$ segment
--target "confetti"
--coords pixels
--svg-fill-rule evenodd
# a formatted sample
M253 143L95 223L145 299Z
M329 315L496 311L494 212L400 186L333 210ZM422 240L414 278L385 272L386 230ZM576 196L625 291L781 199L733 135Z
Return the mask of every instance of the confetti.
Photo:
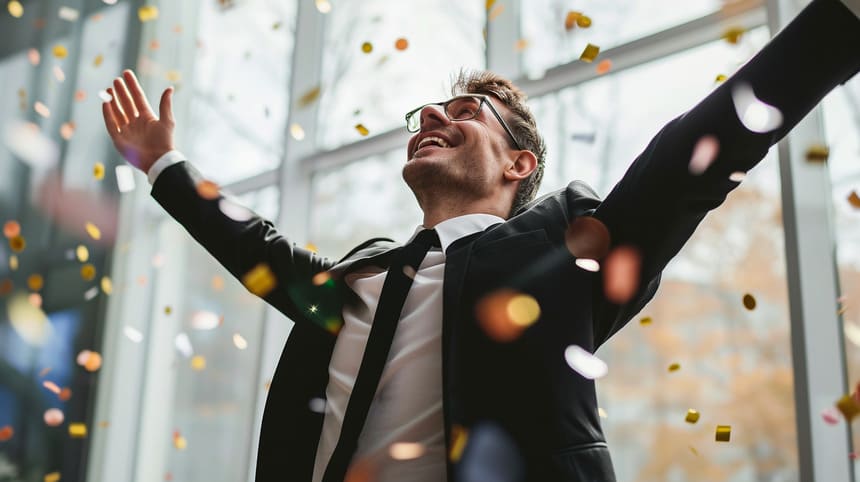
M222 291L224 288L224 278L216 275L217 276L213 276L211 283L213 290L218 291Z
M601 407L598 407L598 416L604 419L607 419L608 417L606 410Z
M526 328L538 320L540 313L540 306L532 296L507 289L503 289L492 293L481 299L476 306L476 314L481 327L490 337L499 342L509 342L519 337Z
M744 83L737 83L732 90L732 96L735 109L738 117L742 124L749 130L756 133L766 133L777 129L782 123L783 117L779 109L760 100L756 97L751 86Z
M149 44L149 49L152 50L158 50L160 47L160 42L157 40L151 40Z
M595 379L604 376L608 371L608 366L600 359L577 345L570 345L565 349L564 356L566 361L571 368L584 377L588 379Z
M497 0L486 0L485 4L485 8L487 11L491 10L494 5L496 1Z
M514 46L514 50L517 52L522 52L528 48L529 44L529 40L525 38L521 38L516 41Z
M93 299L94 298L98 295L99 291L97 287L93 286L93 287L87 290L84 294L84 299L88 301Z
M813 144L807 148L805 155L808 162L826 162L828 159L830 151L828 146L821 144Z
M852 190L850 194L846 198L852 207L860 209L860 197L855 190Z
M30 293L28 296L28 302L32 305L37 308L41 307L43 301L41 295L37 293Z
M57 395L59 395L61 391L61 390L57 384L51 381L44 381L42 385L43 385L43 387Z
M141 6L138 10L138 16L141 22L146 22L154 20L158 18L158 8L155 6Z
M715 78L715 82L724 82L728 78L726 75L722 74L718 74Z
M217 199L220 195L220 187L215 183L211 181L207 180L203 180L197 184L196 189L199 196L204 199L209 200L213 200Z
M76 126L74 122L66 122L61 125L60 130L60 134L63 139L67 141L73 137L75 130Z
M246 340L242 335L238 333L234 333L232 338L233 340L234 345L237 349L244 350L246 349L248 345Z
M46 105L39 101L34 102L34 109L36 113L45 118L50 118L50 109Z
M43 277L38 274L33 274L28 277L27 282L29 288L33 291L39 291L43 287L44 281Z
M4 223L3 232L5 237L10 238L20 235L20 225L17 221L11 220Z
M151 262L153 267L158 268L160 268L164 263L164 256L160 253L156 253L152 258Z
M309 410L313 411L313 412L322 414L325 413L327 404L325 399L314 397L309 402Z
M176 83L180 82L181 78L181 74L179 71L175 70L168 70L165 75L165 77L168 81L172 83Z
M131 166L121 165L115 167L115 172L118 190L122 193L133 191L135 188L135 183L133 171Z
M493 21L497 19L504 11L504 5L500 4L496 5L489 11L488 16L488 21Z
M315 4L318 11L323 14L326 14L330 12L332 8L331 3L327 0L315 0Z
M59 158L59 147L53 140L41 132L39 126L33 123L16 122L8 124L4 130L4 138L6 145L14 154L33 167L38 169L53 167Z
M104 164L100 162L96 162L93 167L93 175L96 180L101 180L104 178L105 168ZM94 240L99 238L94 236ZM89 228L87 228L89 233Z
M364 42L361 46L361 51L364 53L371 53L373 49L372 43L368 42Z
M99 54L94 58L93 63L94 67L99 67L103 62L104 58L103 54Z
M90 281L94 279L96 274L96 270L94 265L87 263L81 267L80 272L82 278L86 281Z
M191 327L197 330L210 330L216 328L219 324L219 316L212 312L203 310L199 310L192 313L191 318Z
M719 152L719 141L714 135L706 135L698 140L694 148L688 167L690 173L697 176L703 174L716 158Z
M105 294L109 295L112 293L113 289L113 285L111 279L108 277L102 277L101 281L100 282L100 286L102 290Z
M174 431L173 436L173 441L174 447L178 450L185 450L187 447L187 441L185 437L181 435L178 431Z
M18 269L19 265L19 261L17 256L12 254L9 258L9 264L10 270L14 271Z
M77 259L82 263L86 262L89 258L89 253L88 248L84 245L78 245L75 251Z
M592 25L592 21L589 16L584 15L581 15L576 18L576 25L582 28L588 28Z
M0 281L0 296L4 296L10 293L14 287L13 283L11 279L6 278Z
M608 73L611 69L613 65L611 59L604 59L597 64L596 68L596 72L601 75Z
M59 18L70 22L74 22L78 20L80 14L78 10L67 6L63 6L59 8L58 15Z
M669 365L668 370L670 372L674 372L680 370L681 367L679 363L673 363Z
M822 420L829 425L835 425L839 423L839 419L838 412L832 408L826 408L821 412Z
M317 100L321 92L321 86L317 86L310 89L301 95L298 99L297 104L299 108L305 108Z
M60 481L61 477L61 476L60 472L53 472L46 474L44 477L44 482L56 482Z
M355 125L355 128L361 136L365 136L369 135L369 131L363 124L359 123Z
M10 0L7 5L8 10L11 16L18 18L22 17L24 12L22 4L17 0Z
M292 137L296 140L300 141L305 138L305 132L302 126L297 123L293 123L290 127L290 132Z
M131 341L135 343L140 343L143 339L143 334L138 330L133 327L129 326L125 326L123 331L125 336Z
M626 303L633 297L638 289L640 279L641 257L638 250L630 246L619 246L610 252L604 264L604 294L609 301L618 304Z
M468 439L468 431L462 426L454 424L451 428L451 442L449 446L450 447L448 456L450 461L454 462L458 462L461 458Z
M421 457L425 452L425 448L423 444L406 442L399 442L389 445L389 455L396 460L412 460Z
M94 224L90 222L85 222L85 229L89 235L91 237L95 240L99 240L101 237L101 233L98 227Z
M40 63L40 53L38 50L34 48L30 48L28 51L28 59L31 64L31 65L36 66Z
M580 60L591 63L598 56L600 49L598 46L589 43L585 48L580 56Z
M14 429L10 425L6 425L0 428L0 442L4 442L10 440L14 435Z
M699 456L699 453L695 447L691 446L689 446L689 448L692 454L696 456Z
M72 393L70 388L66 387L59 392L58 398L62 401L68 401L71 397Z
M87 426L83 423L72 423L68 425L69 435L74 438L83 438L87 436Z
M577 266L587 271L596 272L600 270L600 266L599 262L593 259L587 258L579 258L574 262Z
M594 217L586 216L582 216L575 219L568 227L565 234L565 243L568 250L572 255L578 258L601 259L606 256L609 250L610 237L608 229L603 223Z
M836 402L836 407L842 414L847 421L850 422L860 413L860 403L852 395L845 395Z
M640 325L644 326L651 325L653 322L652 318L648 316L647 316L640 319Z
M62 59L67 57L68 53L68 51L66 47L60 44L58 44L53 47L52 52L55 58Z
M52 408L45 411L43 417L45 424L52 427L55 427L63 423L64 419L64 415L62 411L56 408Z
M102 359L101 355L97 352L92 351L88 350L82 350L78 355L76 359L77 363L85 369L86 371L93 372L97 371L102 365Z
M402 37L397 39L396 40L394 45L395 49L399 51L403 51L407 49L409 44L407 39Z
M18 235L9 239L9 245L12 250L17 253L23 251L26 246L26 241L22 236Z
M568 11L565 17L564 26L566 31L570 31L577 25L577 20L582 14L581 12L573 11Z
M102 101L104 102L108 102L112 101L113 97L106 91L102 90L97 93L97 94Z
M742 37L745 32L745 29L741 27L731 27L726 29L720 37L725 40L729 43L734 45L738 43Z
M729 179L731 181L740 183L741 182L746 179L746 172L736 171L730 174Z
M206 367L206 358L201 355L196 355L191 358L191 368L196 371L203 371Z
M52 68L52 72L54 75L57 81L61 83L65 81L65 74L61 67L56 65Z
M253 217L253 213L246 208L226 198L219 199L218 205L221 212L228 217L236 221L241 222L247 221Z
M685 421L688 423L693 424L697 423L700 417L700 413L696 410L691 408L690 410L689 408L685 417Z
M166 315L170 315L172 311L172 309L169 305L164 307L164 312Z
M192 346L189 338L187 334L181 331L180 333L176 335L174 342L175 347L181 354L187 358L189 358L192 356L193 352Z
M756 307L756 301L755 297L751 294L748 293L743 295L742 301L745 308L750 311L755 309Z
M715 440L718 442L729 442L731 434L731 426L727 425L716 425Z

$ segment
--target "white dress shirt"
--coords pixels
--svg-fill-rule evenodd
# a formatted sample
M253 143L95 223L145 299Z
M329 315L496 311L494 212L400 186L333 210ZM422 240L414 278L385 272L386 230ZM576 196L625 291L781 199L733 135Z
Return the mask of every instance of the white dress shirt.
M456 240L504 221L501 217L487 214L469 214L443 221L434 227L440 239L441 249L435 247L428 252L417 271L405 302L378 388L359 439L355 459L361 458L370 462L375 470L375 480L379 482L437 482L447 480L442 391L442 347L441 343L445 250ZM349 398L356 379L387 272L381 268L371 266L345 276L345 282L356 294L359 301L343 309L344 324L337 338L329 368L324 421L314 465L313 482L320 482L338 440ZM396 460L390 456L390 445L401 442L422 444L423 455L409 460ZM171 151L160 158L148 171L151 184L165 168L185 158L177 151ZM419 225L409 242L424 227Z

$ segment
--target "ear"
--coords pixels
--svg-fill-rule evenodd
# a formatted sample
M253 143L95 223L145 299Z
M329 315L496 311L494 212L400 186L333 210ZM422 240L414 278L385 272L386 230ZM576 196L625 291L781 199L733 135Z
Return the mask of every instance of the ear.
M509 181L518 181L526 178L537 168L537 160L535 154L528 150L520 150L518 153L516 158L508 164L504 174L505 179Z

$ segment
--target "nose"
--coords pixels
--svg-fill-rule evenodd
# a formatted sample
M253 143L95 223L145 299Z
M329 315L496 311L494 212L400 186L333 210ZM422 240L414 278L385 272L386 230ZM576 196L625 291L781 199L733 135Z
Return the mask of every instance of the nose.
M436 126L451 123L444 111L442 106L436 105L428 105L423 108L420 113L420 130L429 130Z

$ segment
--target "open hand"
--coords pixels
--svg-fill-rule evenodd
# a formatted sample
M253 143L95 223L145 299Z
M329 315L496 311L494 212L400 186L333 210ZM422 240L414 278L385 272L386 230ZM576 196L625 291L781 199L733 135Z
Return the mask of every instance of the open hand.
M113 87L106 90L111 95L112 101L102 103L103 116L107 130L117 150L129 163L146 173L155 162L164 154L174 149L173 142L174 122L172 112L172 98L173 88L169 87L162 94L159 107L160 115L156 118L137 79L131 70L123 70L123 78L114 78Z

